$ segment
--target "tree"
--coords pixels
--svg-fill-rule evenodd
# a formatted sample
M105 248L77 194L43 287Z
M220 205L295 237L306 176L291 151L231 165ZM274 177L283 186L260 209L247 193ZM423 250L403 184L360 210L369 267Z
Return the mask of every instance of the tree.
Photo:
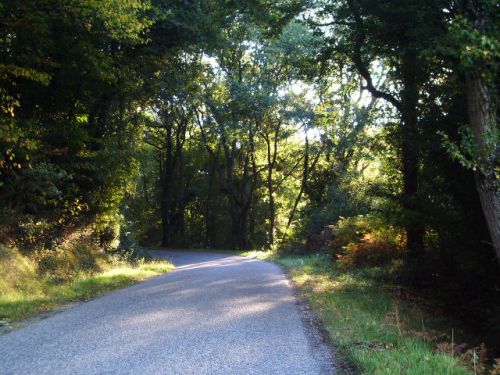
M425 2L409 1L400 2L388 1L378 2L347 0L326 5L319 14L330 16L332 22L312 22L319 27L332 27L337 35L342 35L341 41L332 40L332 50L348 56L365 82L363 88L376 98L382 99L393 106L399 116L400 124L401 170L403 179L401 201L408 217L406 227L408 254L411 258L422 254L424 229L424 224L420 218L417 200L419 181L419 126L418 111L419 101L422 97L422 86L433 67L426 57L426 51L431 45L434 38L446 30L446 15L443 11L447 3L429 5ZM390 67L390 83L385 81L385 87L376 87L370 70L374 62Z
M468 102L469 128L473 135L475 143L473 157L476 186L488 227L493 246L496 251L498 261L500 262L500 188L497 168L499 155L498 146L497 111L496 89L494 81L497 71L497 62L500 55L499 43L497 38L499 31L498 15L495 14L496 6L493 2L468 0L466 4L466 12L469 18L458 20L457 24L465 27L460 30L453 28L454 31L462 35L466 43L462 56L462 61L465 71ZM474 47L468 47L470 42Z

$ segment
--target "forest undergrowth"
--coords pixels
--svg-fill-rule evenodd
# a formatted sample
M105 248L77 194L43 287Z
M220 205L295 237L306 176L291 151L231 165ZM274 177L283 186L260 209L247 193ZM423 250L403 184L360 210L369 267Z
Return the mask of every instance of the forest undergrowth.
M133 257L116 254L107 254L94 244L80 241L63 249L50 251L35 257L24 254L15 247L0 246L0 331L5 332L10 330L24 320L61 307L69 303L87 301L99 295L169 271L174 268L170 262L141 257Z

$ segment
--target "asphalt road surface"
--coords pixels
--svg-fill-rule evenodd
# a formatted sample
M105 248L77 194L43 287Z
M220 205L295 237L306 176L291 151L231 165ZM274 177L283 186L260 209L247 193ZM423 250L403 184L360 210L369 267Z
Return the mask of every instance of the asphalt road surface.
M39 322L0 337L0 374L230 374L310 375L335 373L332 353L324 343L294 296L293 290L282 270L274 264L231 255L178 251L155 251L154 255L172 260L177 266L176 270L164 275L78 305Z

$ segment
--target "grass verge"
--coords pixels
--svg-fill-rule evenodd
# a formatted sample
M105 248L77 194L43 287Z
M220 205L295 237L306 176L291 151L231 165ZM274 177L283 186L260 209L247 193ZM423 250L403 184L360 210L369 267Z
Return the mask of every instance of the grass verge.
M116 259L101 264L98 271L82 271L63 281L56 281L52 278L40 275L34 262L28 258L21 255L14 250L2 248L0 254L0 320L4 325L51 310L71 302L86 301L99 295L169 271L173 269L173 265L165 261L144 261L130 262Z
M393 286L386 285L382 278L383 270L375 268L343 272L336 269L326 255L306 256L279 256L263 252L249 252L241 254L274 261L288 269L293 280L308 300L311 307L322 321L337 349L354 365L356 373L374 375L463 375L470 373L457 357L453 357L448 349L452 346L450 338L440 333L452 331L443 319L431 316L416 304L404 300L395 295Z

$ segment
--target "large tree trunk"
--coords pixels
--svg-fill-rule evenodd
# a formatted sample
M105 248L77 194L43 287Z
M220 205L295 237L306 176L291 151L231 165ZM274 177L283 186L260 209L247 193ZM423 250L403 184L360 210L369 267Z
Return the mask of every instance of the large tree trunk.
M243 171L242 176L236 176L235 171L239 164L236 160L242 156L237 154L244 151L238 150L237 143L234 139L230 145L223 143L225 159L225 167L226 171L225 176L225 189L228 200L228 210L231 220L231 238L232 246L239 249L244 249L248 248L248 216L252 200L253 190L249 168L250 160L249 152L245 153Z
M243 250L248 248L248 217L249 211L246 205L242 206L240 201L230 199L231 204L230 205L231 231L231 236L232 246L237 249Z
M233 220L232 224L232 228L233 242L236 249L243 250L248 249L248 239L247 234L248 230L247 219L247 212L240 212Z
M275 208L274 193L272 184L272 168L269 168L268 184L269 206L270 224L269 222L268 236L269 246L272 246L274 243L275 220Z
M209 167L208 184L207 198L205 204L205 212L204 216L205 220L205 230L204 247L210 247L214 246L215 240L215 216L214 197L214 184L216 169L216 165L217 161L215 157L210 153Z
M162 194L161 195L161 204L162 238L162 246L167 247L175 245L182 245L184 240L185 226L185 210L188 196L184 169L183 148L187 126L187 120L183 119L174 126L167 117L164 127L166 131L165 136L165 148L162 152L161 156L163 159L160 166Z
M160 210L162 225L162 246L167 247L171 246L172 238L172 227L171 218L172 205L173 159L172 155L173 149L173 145L172 128L167 125L166 138L166 148L161 157L163 159L160 164L160 172L162 192L161 193L161 212Z
M307 135L307 131L305 135L304 160L302 178L302 180L299 192L295 200L287 222L287 228L289 228L295 216L298 205L306 188L309 176L309 143Z
M172 231L173 227L172 222L172 215L171 213L172 209L170 187L163 183L162 189L161 212L160 210L162 225L162 247L170 247L172 243Z
M273 172L275 167L277 155L277 150L278 134L279 130L275 130L274 138L273 142L273 146L271 148L271 142L269 134L265 134L264 137L267 147L267 184L269 204L269 217L268 240L268 245L271 247L274 243L274 237L276 214L274 195L274 191Z
M500 262L500 194L499 183L495 173L495 168L497 161L496 123L496 104L490 93L489 88L479 74L470 72L466 74L466 79L468 102L468 111L470 128L476 140L478 155L477 161L478 167L475 171L475 182L493 246L495 249L498 261Z
M417 114L418 90L416 78L416 71L415 67L417 62L415 53L409 51L403 56L401 72L403 84L403 88L401 94L401 115L402 119L401 136L401 151L403 183L403 194L402 201L406 216L407 216L405 229L407 238L407 255L411 258L421 255L423 244L424 229L418 217L418 209L416 199L418 188L418 181L419 177L418 162L419 155L418 144L418 119Z
M498 160L498 147L496 135L496 99L495 95L481 76L480 71L473 65L466 74L466 81L468 105L469 126L475 138L477 147L475 178L476 186L492 243L496 253L498 262L500 262L500 200L499 183L495 171ZM467 5L470 17L476 29L480 32L487 30L492 21L487 19L488 3L480 0L468 0Z
M309 144L308 139L306 134L305 143L305 147L304 162L301 186L289 216L286 227L289 228L294 219L299 204L303 195L304 194L308 194L308 186L309 174L315 170L315 167L323 151L321 148L315 156L310 166L309 163Z
M169 247L170 245L170 236L169 229L170 227L168 211L169 212L166 202L162 201L161 204L161 211L160 211L162 226L162 238L161 245L164 247Z

